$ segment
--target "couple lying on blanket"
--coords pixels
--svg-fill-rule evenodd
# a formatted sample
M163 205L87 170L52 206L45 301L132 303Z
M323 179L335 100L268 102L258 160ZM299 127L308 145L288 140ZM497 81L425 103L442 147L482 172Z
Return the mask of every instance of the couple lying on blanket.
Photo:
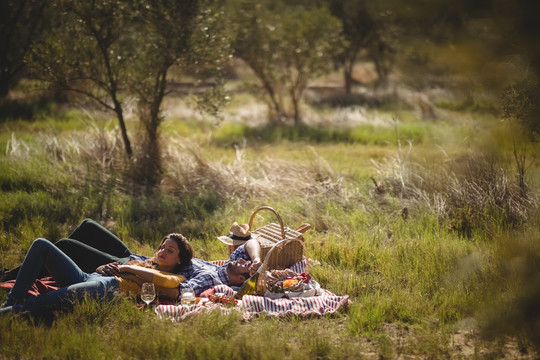
M38 238L32 244L22 264L4 275L3 281L17 278L14 285L0 309L0 313L25 313L31 316L38 316L53 311L71 307L74 301L86 296L97 299L111 299L119 293L135 296L140 293L140 287L143 282L154 282L159 296L173 300L177 300L180 290L185 287L191 287L197 295L217 285L239 286L261 266L260 245L255 239L246 239L245 243L232 252L229 259L221 266L199 259L193 258L193 250L186 238L180 234L172 233L164 237L153 257L148 257L132 253L120 239L95 221L86 218L67 239L62 239L55 244L45 239ZM37 278L48 275L52 276L61 287L57 290L33 296L27 297L28 292Z

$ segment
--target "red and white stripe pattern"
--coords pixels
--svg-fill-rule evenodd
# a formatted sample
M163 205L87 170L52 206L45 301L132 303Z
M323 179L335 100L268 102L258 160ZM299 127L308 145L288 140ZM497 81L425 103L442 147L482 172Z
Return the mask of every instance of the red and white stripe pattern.
M322 288L320 296L273 299L265 297L248 295L244 296L237 306L233 307L210 302L188 308L178 305L159 305L154 309L159 319L168 319L174 322L180 321L186 318L194 316L205 311L209 311L218 310L224 313L229 313L232 311L237 311L241 312L244 319L250 319L255 316L263 314L275 317L284 317L292 315L303 316L322 316L334 313L342 307L347 306L350 300L348 295L342 296L338 296ZM219 285L214 287L214 292L223 294L232 297L237 292L225 285ZM298 274L304 271L304 262L299 262L290 268Z
M290 299L285 298L275 299L271 299L266 297L246 295L242 298L243 317L248 319L261 314L265 314L269 316L280 317L285 317L290 315L307 316L323 316L329 314L335 313L340 307L348 305L349 301L349 296L337 296L325 290L322 295L318 296L304 297L294 297Z

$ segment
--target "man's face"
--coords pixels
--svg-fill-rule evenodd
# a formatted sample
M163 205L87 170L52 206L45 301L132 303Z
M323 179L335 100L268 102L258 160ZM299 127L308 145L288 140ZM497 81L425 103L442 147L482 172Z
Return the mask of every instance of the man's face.
M241 259L227 263L227 272L229 277L229 281L231 285L241 285L250 276L249 271L252 262L242 259Z

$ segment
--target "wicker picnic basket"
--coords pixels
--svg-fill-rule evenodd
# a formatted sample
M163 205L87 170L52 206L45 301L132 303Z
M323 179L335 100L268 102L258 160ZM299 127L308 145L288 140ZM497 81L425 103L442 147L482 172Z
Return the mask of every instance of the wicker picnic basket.
M307 223L303 224L295 230L284 226L283 220L277 211L268 206L262 206L255 210L251 216L248 224L252 237L257 239L261 247L261 259L265 259L269 251L279 242L286 239L298 239L304 241L303 235L311 226ZM271 270L282 263L289 263L289 266L301 260L303 255L303 247L299 242L295 245L291 245L286 252L282 254L283 258L279 260L273 260L269 265ZM269 211L273 213L277 219L278 223L271 223L255 230L251 230L256 216L261 210ZM237 246L229 245L229 256Z
M300 260L304 259L305 263L304 273L309 274L309 258L307 248L303 239L297 238L291 238L278 241L268 252L266 255L259 271L261 275L257 280L256 289L256 294L262 296L266 290L266 270L283 269L290 267ZM299 254L298 249L302 249Z

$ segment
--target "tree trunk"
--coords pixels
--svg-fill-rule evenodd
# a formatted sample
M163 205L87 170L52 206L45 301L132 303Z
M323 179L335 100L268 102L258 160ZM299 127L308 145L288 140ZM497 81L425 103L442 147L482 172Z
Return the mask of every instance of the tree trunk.
M300 126L302 122L301 119L300 110L299 106L300 96L295 95L294 91L292 91L291 94L291 99L293 107L294 115L294 125L296 126Z
M120 104L115 98L114 101L114 111L116 112L120 127L121 131L121 134L124 145L128 159L131 159L133 154L129 138L128 136L122 109Z
M269 121L273 124L277 125L281 124L281 120L283 116L283 113L279 102L276 96L274 89L271 84L267 81L263 81L263 86L267 93L271 101L268 103L269 111Z
M377 58L373 59L376 68L377 76L377 87L382 87L386 85L388 78L388 70L387 66L383 63L384 61Z
M344 74L345 90L347 95L350 95L352 93L353 77L354 65L356 60L356 56L355 53L351 55L348 55L344 62Z
M161 157L159 143L158 129L155 122L152 118L151 111L141 113L141 120L145 125L146 132L145 132L142 150L138 156L137 167L136 165L138 181L148 189L151 189L160 183L162 174Z
M159 142L159 127L161 122L160 111L161 106L165 93L167 71L168 67L165 67L164 70L157 74L155 85L155 91L151 97L150 102L144 105L147 109L141 114L147 118L141 119L146 126L146 135L144 151L144 162L145 171L144 176L145 184L149 187L153 187L159 184L161 180L162 170L160 145Z
M0 101L8 97L9 91L10 80L8 77L0 76Z
M145 148L145 157L147 161L146 166L147 171L146 180L147 185L151 187L158 185L161 180L162 170L161 157L161 153L159 143L159 138L157 130L153 132L148 134L147 142Z
M352 81L353 83L352 75L351 71L346 67L344 69L344 78L345 88L346 94L350 95L352 91Z

